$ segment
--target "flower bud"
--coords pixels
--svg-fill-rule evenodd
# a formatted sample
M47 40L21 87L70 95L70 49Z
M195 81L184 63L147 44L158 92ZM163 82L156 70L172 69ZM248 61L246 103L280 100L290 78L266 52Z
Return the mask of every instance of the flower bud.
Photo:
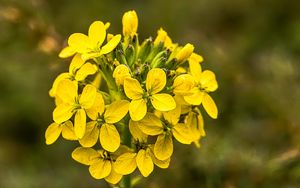
M187 44L177 53L176 58L178 62L182 62L189 58L192 54L194 49L194 46L191 44L189 43Z
M123 29L123 34L124 36L128 36L132 37L136 34L138 26L138 18L136 13L133 9L132 11L129 11L124 14L122 19Z
M123 85L125 78L130 77L130 75L129 68L126 66L122 64L118 66L117 66L113 73L113 77L114 77L117 84L118 85Z
M157 33L157 36L154 42L155 45L158 45L159 43L163 43L166 48L172 51L175 49L176 45L175 43L174 45L171 39L168 35L166 31L161 28L160 28Z

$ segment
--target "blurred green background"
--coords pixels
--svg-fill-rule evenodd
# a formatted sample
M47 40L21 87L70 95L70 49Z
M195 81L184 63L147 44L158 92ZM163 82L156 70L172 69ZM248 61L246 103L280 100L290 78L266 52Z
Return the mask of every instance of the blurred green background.
M202 149L177 144L170 168L166 170L157 169L149 178L143 179L139 187L154 188L191 188L200 187L207 188L222 187L226 188L279 187L295 188L300 186L300 68L300 0L186 0L182 1L168 0L98 0L83 1L66 0L0 0L0 165L0 188L85 188L108 187L104 182L95 180L90 176L86 167L72 160L70 154L75 147L75 143L65 142L60 139L53 145L47 147L44 141L44 131L51 122L54 103L47 94L56 75L67 69L68 64L57 57L59 50L65 45L67 37L74 32L87 32L88 27L94 20L111 21L110 32L121 33L121 18L125 11L135 9L139 17L139 31L141 39L151 36L156 36L157 29L162 26L167 31L174 41L183 45L189 41L196 46L196 51L205 57L203 68L213 69L216 73L220 88L213 95L220 111L219 120L213 121L204 113L207 137L202 140Z

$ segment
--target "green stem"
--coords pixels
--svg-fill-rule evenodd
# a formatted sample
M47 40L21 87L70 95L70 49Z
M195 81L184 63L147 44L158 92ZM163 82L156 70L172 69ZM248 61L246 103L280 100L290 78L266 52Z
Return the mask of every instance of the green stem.
M123 133L122 138L123 144L127 145L130 149L131 147L132 142L132 138L129 128L129 119L127 118L126 117L125 122L128 122L123 125ZM124 188L132 188L132 183L131 176L130 174L128 175L124 176L123 180L123 184Z
M122 97L122 96L118 90L118 86L117 86L113 77L112 76L112 71L109 66L105 62L101 61L99 63L100 69L100 73L104 80L105 80L108 87L108 90L111 97L112 101L116 100L120 100Z
M100 67L100 72L108 87L109 92L112 101L117 100L124 98L124 97L120 91L119 90L112 75L113 74L111 69L106 61L101 59L97 61L97 62ZM124 127L123 132L124 133L122 139L123 143L129 147L130 149L131 145L131 135L129 129L129 120L130 119L126 118L124 123L122 126ZM122 183L122 188L132 188L132 184L130 175L126 175L128 176L124 176Z
M132 188L131 182L131 178L130 174L128 175L126 175L123 179L123 184L124 188Z

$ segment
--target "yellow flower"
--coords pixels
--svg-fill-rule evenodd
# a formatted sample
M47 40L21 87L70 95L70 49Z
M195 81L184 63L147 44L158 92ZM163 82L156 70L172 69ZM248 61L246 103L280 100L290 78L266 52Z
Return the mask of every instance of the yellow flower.
M115 49L115 48L119 43L121 39L121 35L115 35L112 39L108 41L106 45L102 46L103 43L106 37L106 28L107 30L109 24L104 24L104 23L100 21L96 21L91 24L89 28L88 35L87 35L80 33L75 33L70 36L68 40L68 47L64 49L63 50L60 54L60 57L67 57L73 55L72 52L82 54L82 58L85 60L95 58L108 53Z
M145 116L147 112L147 104L148 100L150 100L154 108L160 111L169 111L175 108L176 104L172 96L168 94L164 93L158 93L163 90L166 84L166 75L163 70L158 68L154 68L149 71L147 75L146 82L146 93L142 88L138 80L131 78L126 78L124 82L124 90L127 97L131 99L129 107L129 113L132 120L137 121L141 120Z
M138 18L136 13L133 9L132 11L129 11L124 14L122 19L123 29L123 34L124 36L128 36L133 37L135 34L136 36L138 25Z
M74 126L74 130L75 134L78 138L82 138L85 132L86 128L86 112L85 110L90 108L94 103L96 96L96 88L89 84L84 87L81 95L78 95L78 85L76 81L67 80L63 80L58 84L56 94L62 101L55 109L53 112L53 119L56 123L60 124L68 120L75 114Z
M101 94L97 93L96 100L94 104L91 108L87 110L87 114L93 121L87 123L86 133L79 141L82 146L87 147L91 147L95 145L99 139L102 147L106 150L111 152L115 152L119 148L120 144L120 136L114 124L118 122L127 114L128 110L129 102L125 100L116 101L105 107L103 99Z
M176 55L176 58L178 62L183 62L189 58L192 54L194 49L194 46L191 44L190 43L186 44L183 48L180 49Z
M170 162L170 158L167 159L163 161L157 159L153 153L153 149L152 145L148 144L147 143L147 138L148 136L141 131L139 127L139 123L135 121L130 120L129 123L129 129L132 136L134 140L134 143L137 149L137 153L129 152L125 153L118 157L115 163L115 171L123 175L126 175L132 173L138 166L138 168L143 176L146 177L150 175L154 168L154 164L159 167L162 168L166 168L168 167Z
M154 146L154 155L160 160L165 160L171 157L173 150L173 136L178 141L183 144L191 144L192 140L191 139L191 134L190 129L187 124L182 123L178 123L181 112L180 109L180 105L173 110L169 112L163 112L163 116L167 123L163 123L158 117L151 113L147 113L143 119L138 122L140 128L142 132L148 135L154 136L158 136Z
M67 140L77 140L77 138L74 132L74 129L73 124L71 121L67 121L61 124L53 123L50 125L48 127L45 133L46 144L49 145L54 143L62 133L62 137Z
M107 151L103 150L99 150L97 151L91 148L77 147L72 153L72 158L76 161L82 164L89 166L89 171L92 177L96 179L103 179L103 178L108 182L112 184L116 184L122 179L122 175L116 172L114 166L115 161L117 156L121 154L119 152L111 153Z
M118 65L115 69L113 73L113 77L114 77L117 84L118 85L123 85L124 83L125 78L131 77L129 68L126 65L122 64L120 65Z
M218 110L216 105L214 101L210 96L208 93L211 92L215 91L218 87L217 81L216 80L215 75L212 71L206 70L202 72L200 64L196 62L190 60L189 65L190 69L190 73L193 77L195 81L195 87L191 90L192 94L184 96L185 101L190 104L194 105L198 105L202 104L204 108L209 115L211 117L215 119L217 118L218 114Z
M73 58L70 64L69 68L69 72L62 73L59 75L57 77L54 82L52 87L49 92L49 94L51 97L55 97L56 95L56 90L58 85L60 81L66 79L75 80L79 82L85 80L86 77L90 75L92 75L96 73L98 69L96 65L89 63L85 63L82 59L80 54L76 54Z
M177 44L173 44L172 40L171 39L168 35L166 31L164 30L162 29L164 28L160 28L157 32L157 36L154 42L155 45L157 45L162 42L166 48L172 51L176 48Z
M118 157L114 165L115 171L120 174L125 175L126 175L130 174L134 172L137 167L141 173L144 177L148 177L152 172L154 169L154 164L159 167L162 168L168 168L170 162L170 158L169 158L165 160L160 160L155 157L153 153L152 148L151 146L147 146L149 147L138 149L140 150L136 153L132 152L128 152L123 154Z

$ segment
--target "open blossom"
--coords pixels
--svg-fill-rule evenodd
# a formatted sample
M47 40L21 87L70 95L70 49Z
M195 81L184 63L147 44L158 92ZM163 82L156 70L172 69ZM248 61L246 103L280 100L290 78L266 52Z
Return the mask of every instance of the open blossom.
M137 169L144 178L154 173L156 167L165 169L172 165L171 161L175 148L174 141L186 145L193 145L200 147L202 138L206 136L204 125L205 116L202 116L202 109L212 118L217 118L218 114L217 106L212 97L218 86L215 73L210 70L202 70L203 57L195 52L194 45L189 43L182 46L173 42L169 35L162 28L158 30L156 39L149 38L139 43L138 36L138 18L135 11L129 11L124 14L122 21L123 26L122 35L108 33L109 23L105 24L101 21L95 21L90 26L87 35L82 33L73 33L68 40L68 46L63 49L59 55L62 58L72 57L68 71L58 74L48 94L54 98L56 106L53 112L53 121L46 130L45 137L47 146L57 142L60 136L66 140L76 142L78 146L72 153L72 158L76 161L87 166L91 176L96 179L103 179L109 183L120 187L123 176L133 174Z

